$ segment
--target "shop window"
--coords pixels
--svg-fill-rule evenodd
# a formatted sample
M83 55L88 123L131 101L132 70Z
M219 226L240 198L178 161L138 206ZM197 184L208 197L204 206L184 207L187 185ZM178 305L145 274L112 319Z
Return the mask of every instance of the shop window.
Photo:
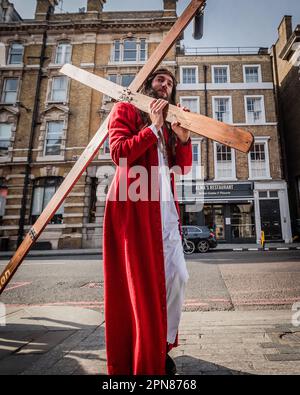
M38 218L45 208L51 199L62 182L64 177L48 177L46 178L40 178L35 181L33 189L33 194L31 214L31 222L34 223ZM64 208L62 204L50 221L51 224L63 224L63 218Z
M254 204L253 203L249 204L231 204L231 236L233 242L238 239L250 239L255 238L256 233L255 232L255 223Z

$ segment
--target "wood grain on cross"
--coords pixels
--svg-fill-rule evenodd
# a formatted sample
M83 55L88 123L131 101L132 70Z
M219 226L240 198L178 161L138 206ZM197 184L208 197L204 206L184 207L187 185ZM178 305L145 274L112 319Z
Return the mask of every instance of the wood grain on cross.
M104 143L108 135L107 128L109 120L109 115L79 158L50 201L28 233L10 261L0 276L0 296L22 262L32 246L35 242L70 192L90 163L95 157L100 148ZM129 87L133 91L138 91L149 76L157 67L178 39L183 31L196 14L199 9L205 4L206 0L192 0L188 6L153 53L147 62L136 76L134 80Z

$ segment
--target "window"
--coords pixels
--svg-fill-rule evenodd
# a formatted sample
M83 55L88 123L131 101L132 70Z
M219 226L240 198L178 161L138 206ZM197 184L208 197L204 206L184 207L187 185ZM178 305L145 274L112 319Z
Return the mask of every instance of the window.
M215 178L220 180L231 179L235 179L236 175L235 174L235 159L234 150L224 145L218 143L214 143L215 153Z
M194 84L198 83L197 68L195 67L182 67L181 70L181 78L182 84Z
M16 103L17 99L18 81L20 81L16 78L8 78L4 80L3 90L2 97L2 101L3 103L12 104Z
M264 104L263 97L246 97L246 122L250 124L261 123L265 123Z
M0 123L0 157L2 157L7 156L8 152L8 148L9 148L11 144L12 124Z
M113 62L143 62L147 60L147 46L146 39L139 39L141 40L133 39L125 39L124 41L118 40L114 40L113 57Z
M244 66L244 82L247 83L257 83L261 82L261 71L260 66L256 65L250 66Z
M91 180L90 189L90 193L89 212L89 218L88 222L90 223L94 223L96 222L96 218L97 198L97 194L98 178L96 177L92 177Z
M104 143L102 147L102 155L110 155L110 147L109 142L109 138L108 136Z
M51 100L57 102L66 102L67 98L67 77L63 77L54 77L53 79L51 96Z
M226 97L219 97L217 98L213 98L213 117L219 121L227 123L232 123L231 99L232 98Z
M125 62L128 61L136 61L137 59L137 45L136 40L132 39L133 40L125 40L124 43L124 52L123 59Z
M63 180L63 177L50 177L48 178L41 178L36 181L33 190L33 195L31 215L31 220L33 224L40 215L51 199L55 193L59 186ZM57 211L55 215L52 218L50 222L52 224L59 224L63 223L63 217L64 209L63 204Z
M48 122L47 125L47 134L45 144L45 156L56 156L61 154L61 145L63 133L63 129L64 123L61 121L57 122Z
M67 43L61 43L57 46L56 53L55 63L60 65L71 62L71 44Z
M0 178L0 225L4 224L3 223L3 217L5 214L5 209L8 192L8 189L6 185L5 184L5 180L2 178Z
M263 139L266 141L260 140L256 140L254 144L252 149L249 154L249 179L261 179L270 178L269 161L268 149L268 145L266 139Z
M229 81L229 66L212 66L213 83L221 84L228 83Z
M21 44L17 43L13 43L10 48L8 60L8 64L14 65L18 64L22 64L23 58L24 46Z
M125 75L121 75L121 85L124 87L129 87L129 86L132 82L134 80L135 76L134 74L123 74Z
M187 107L191 112L195 113L199 113L199 97L181 97L180 99L180 103L182 107Z

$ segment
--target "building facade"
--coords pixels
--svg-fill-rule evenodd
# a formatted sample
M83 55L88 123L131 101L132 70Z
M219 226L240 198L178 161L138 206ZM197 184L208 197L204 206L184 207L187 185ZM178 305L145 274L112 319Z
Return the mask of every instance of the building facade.
M87 9L76 13L58 14L54 12L58 0L37 0L35 18L31 20L11 20L0 23L1 38L0 49L0 88L1 92L0 113L0 194L1 198L0 223L1 249L15 249L16 245L38 217L95 133L107 115L112 105L106 97L60 74L59 71L63 64L69 63L106 78L128 85L176 21L176 0L164 0L162 10L151 12L103 12L104 0L87 0ZM36 244L35 248L101 248L102 238L102 226L105 202L101 197L106 188L112 166L107 142L82 176L44 231ZM164 64L175 70L175 46L165 58Z
M287 196L287 185L283 177L280 144L278 132L271 59L266 48L252 53L222 53L222 48L206 54L204 50L196 49L187 51L183 50L177 56L178 76L178 94L180 103L188 107L193 111L251 131L255 137L255 143L248 155L229 148L205 138L193 137L193 166L195 175L197 167L202 169L196 176L187 175L188 182L194 182L194 189L200 191L199 198L204 200L203 210L193 210L193 204L197 203L197 199L184 196L181 206L185 224L204 224L214 228L219 242L236 243L259 242L263 230L267 241L291 241L291 232L289 208Z
M176 0L164 0L162 10L149 12L103 12L104 0L87 0L87 8L77 13L55 14L56 0L37 0L35 18L31 20L18 20L0 21L0 94L0 249L14 249L41 213L113 106L109 98L61 75L59 71L63 64L69 63L125 86L129 84L176 21ZM267 52L262 50L254 54L209 54L187 53L175 44L162 64L178 75L178 102L196 112L251 130L255 136L255 145L249 155L240 153L198 136L193 135L193 169L191 174L178 181L179 190L183 183L190 183L193 191L202 191L205 205L196 211L193 197L185 190L180 201L183 224L204 224L214 227L220 242L259 242L261 230L265 231L267 241L291 240L290 221L286 182L283 177L276 114L271 60ZM79 180L36 243L35 248L102 248L102 228L106 193L114 169L107 140L96 157Z
M295 30L292 29L292 16L284 16L278 28L278 39L272 48L272 57L275 80L275 85L278 102L278 107L280 123L280 128L285 169L285 175L288 181L292 223L293 236L299 240L300 234L300 146L299 142L300 136L300 25L296 26Z

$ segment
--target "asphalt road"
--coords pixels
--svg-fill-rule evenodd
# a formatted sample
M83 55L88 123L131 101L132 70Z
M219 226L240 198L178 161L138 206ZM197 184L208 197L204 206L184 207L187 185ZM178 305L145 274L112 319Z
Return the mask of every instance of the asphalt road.
M187 258L187 264L190 277L186 292L185 310L192 311L259 309L290 309L295 302L300 302L300 251L286 251L248 252L210 252L206 254L195 254ZM99 256L73 256L53 258L32 258L25 260L12 280L0 298L0 302L12 305L45 305L50 304L80 306L103 309L103 285L102 262ZM0 264L0 270L3 270L7 262L2 260Z

